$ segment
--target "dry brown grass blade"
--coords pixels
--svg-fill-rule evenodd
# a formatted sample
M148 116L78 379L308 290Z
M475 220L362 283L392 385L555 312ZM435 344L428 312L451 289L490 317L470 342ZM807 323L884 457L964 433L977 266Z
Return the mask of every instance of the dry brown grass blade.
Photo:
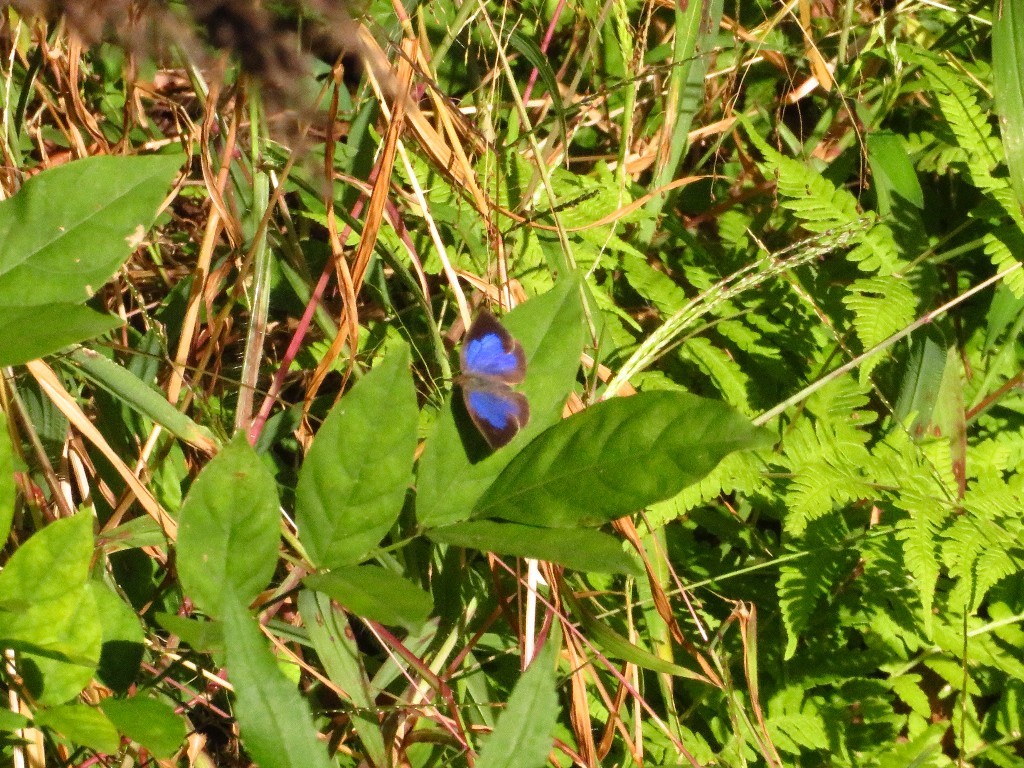
M800 26L805 38L806 45L805 52L813 75L824 90L831 92L835 88L835 83L826 61L818 48L812 37L811 3L807 0L800 0L799 5Z
M609 715L597 745L598 755L601 760L607 757L614 744L615 733L619 733L622 737L624 746L630 751L634 761L638 766L643 764L640 742L631 737L627 729L626 724L619 713L626 702L629 691L625 684L619 682L609 708ZM622 675L626 678L636 678L636 666L630 663L625 663ZM600 679L594 674L595 682L600 686Z
M486 145L481 141L466 127L461 115L453 110L450 104L437 88L430 86L427 90L434 107L435 114L440 121L448 140L455 162L452 168L452 176L460 182L468 191L478 211L485 221L490 222L493 206L477 182L474 168L462 146L462 140L470 140L472 152L478 155L485 151ZM412 105L415 110L409 110L409 123L421 144L433 129L416 106ZM422 48L420 48L419 65L425 71L430 72L430 65ZM425 151L430 152L430 148L424 145ZM417 129L418 124L422 124L421 128Z
M184 381L184 375L195 337L201 307L207 288L206 284L210 273L214 249L217 243L223 224L220 208L214 206L207 221L197 263L193 271L193 280L171 375L167 388L168 402L178 403ZM223 192L229 177L229 164L234 152L239 116L237 108L229 130L221 160L220 170L214 185L218 196Z
M589 697L586 679L586 671L589 665L579 647L576 637L571 632L565 632L565 651L569 658L571 694L570 719L577 742L577 749L585 764L589 768L599 765L597 748L594 739L588 702Z
M81 95L82 91L79 85L79 68L82 52L82 45L80 39L72 33L69 37L68 48L68 87L65 94L75 115L89 133L101 152L105 154L109 153L109 143L101 130L94 117L84 104Z
M63 386L53 370L42 359L27 362L25 366L55 406L84 437L97 448L112 465L145 510L160 526L164 533L171 542L176 540L177 524L160 505L145 486L110 446L100 432L80 408L76 400Z
M411 85L412 69L408 58L400 58L398 66L398 90L395 97L384 145L377 167L360 241L350 269L344 258L340 237L336 233L336 225L332 206L329 211L328 222L332 229L332 243L335 247L335 257L339 270L346 270L349 274L339 274L343 287L350 285L343 298L347 312L329 349L319 363L307 390L306 403L311 403L347 340L354 356L358 342L358 321L355 315L356 299L375 247L389 194L397 145L404 124L405 108ZM416 47L416 40L404 40L403 49L414 54Z
M219 172L214 171L209 152L200 152L201 167L210 202L224 229L233 248L240 248L244 240L239 223L233 219L223 196L226 188L226 173L233 158L231 154L222 154ZM207 96L204 112L204 119L201 126L201 147L212 147L213 127L219 113L220 77L214 79ZM234 142L229 142L232 148Z
M669 628L672 636L700 666L709 683L721 689L725 686L704 656L691 642L686 639L674 616L670 601L655 574L639 535L631 518L626 517L613 522L613 527L629 541L642 559L652 593L655 609Z
M451 177L460 186L471 188L477 183L471 174L467 175L463 166L458 163L450 146L429 122L419 107L414 104L405 104L406 120L410 130L426 154L431 158L438 169ZM359 24L359 39L361 51L373 68L378 71L386 71L389 67L389 59L366 26ZM385 81L381 83L386 93L398 86Z

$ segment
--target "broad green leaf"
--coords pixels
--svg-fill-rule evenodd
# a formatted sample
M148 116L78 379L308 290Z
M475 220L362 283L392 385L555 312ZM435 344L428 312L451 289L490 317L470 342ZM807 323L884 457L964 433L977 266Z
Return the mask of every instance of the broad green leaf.
M90 514L84 513L53 522L32 536L16 550L0 574L0 637L7 645L21 651L18 658L19 670L27 686L41 704L60 704L78 694L89 682L99 661L102 636L96 603L86 584L93 550L92 519Z
M249 445L243 434L239 434L204 469L191 487L180 512L177 548L177 565L182 587L200 609L213 617L219 617L222 597L228 586L237 598L250 603L270 581L277 564L280 530L277 489L274 477Z
M885 220L893 222L893 236L902 254L911 257L927 247L928 241L922 215L925 206L924 195L911 154L903 137L898 134L886 131L870 131L866 137L867 155L872 175L872 188L876 197L878 214Z
M872 187L878 197L879 211L884 217L894 213L899 214L902 207L909 204L918 209L924 209L925 203L923 191L905 142L899 134L882 131L872 131L866 138L873 179Z
M996 5L996 14L993 22L991 59L996 108L1000 117L999 126L1011 180L1018 206L1024 205L1024 0L1001 0Z
M14 197L0 202L0 365L14 365L55 352L71 344L98 336L120 326L123 321L82 306L130 256L149 228L181 163L180 155L139 157L93 157L50 169L27 181Z
M938 432L949 441L951 466L957 482L959 495L963 496L966 486L967 440L967 427L965 414L964 379L963 361L957 349L952 348L947 351L946 364L940 388L936 400L934 422Z
M11 618L0 614L0 621L16 640L10 645L23 651L18 655L19 671L26 682L26 686L40 705L62 704L77 696L90 682L96 673L102 649L102 628L93 591L86 585L59 598L42 602Z
M91 297L127 259L148 230L182 163L181 155L135 157L92 157L52 168L28 180L15 196L0 202L0 307L38 307L58 303L81 304Z
M521 447L545 429L560 420L566 400L574 384L584 341L584 324L577 280L564 280L548 293L530 300L502 318L502 323L522 344L527 361L527 378L519 388L530 401L531 421L509 445L474 463L487 450L467 417L460 423L456 422L450 397L443 410L421 456L417 477L417 518L424 527L435 527L467 520L474 504Z
M326 573L309 576L304 579L305 586L327 594L357 616L368 618L388 625L401 625L413 631L422 626L429 616L432 609L432 601L430 595L406 579L380 566L364 565L338 568Z
M121 733L145 748L158 760L170 758L183 744L187 731L186 723L182 716L176 714L171 706L156 700L139 696L123 699L107 698L102 701L100 707Z
M21 729L30 726L31 722L29 718L19 713L15 713L7 709L0 709L0 731L5 732L9 732Z
M946 365L946 353L947 347L938 331L927 331L912 338L913 350L903 374L903 379L893 418L902 423L912 414L916 414L911 428L912 434L918 439L924 436L928 426L931 422Z
M612 536L590 529L571 530L544 528L485 520L455 524L427 531L426 535L433 541L500 554L534 558L562 564L570 568L591 572L642 574L642 569L637 562L623 551L621 542Z
M311 642L330 680L342 690L353 706L353 711L349 714L365 750L374 765L387 765L386 752L380 724L373 712L375 703L362 661L363 657L357 646L347 617L342 610L332 605L330 596L309 589L299 592L298 605Z
M37 711L34 718L36 726L52 728L75 745L84 746L102 753L116 753L120 745L120 740L116 728L100 709L82 704L70 704Z
M512 461L476 505L473 513L476 518L497 518L540 527L570 528L600 525L667 498L707 475L729 452L770 445L770 434L751 425L749 421L725 404L680 392L662 391L604 401L555 425L527 446Z
M67 303L55 303L41 306L19 307L0 306L0 366L17 365L58 351L71 344L99 336L123 325L122 319L101 313L86 306Z
M126 368L91 350L79 348L70 352L67 358L84 376L130 408L159 424L175 436L204 451L213 452L218 446L217 441L208 428L199 425L169 402L164 394L149 385Z
M92 517L86 511L71 517L55 521L33 535L18 548L0 572L0 609L19 610L39 602L57 598L82 587L86 582L93 550ZM0 633L4 629L0 621Z
M216 621L204 621L186 618L166 613L156 613L154 617L157 623L169 632L175 635L192 648L198 651L211 654L216 658L222 658L224 653L222 624Z
M0 547L4 546L9 535L13 516L16 493L16 489L14 477L15 467L15 458L10 436L8 432L6 414L0 409Z
M97 675L100 680L115 691L123 692L134 682L145 651L145 636L138 617L122 598L101 582L93 581L88 583L96 603L102 631L102 645Z
M361 379L333 408L318 431L301 468L296 489L296 519L300 538L313 562L320 568L329 568L358 563L375 547L396 522L411 484L418 418L415 391L411 375L408 347L403 344Z
M261 768L329 768L333 763L328 758L324 743L319 740L308 703L302 697L294 684L285 677L253 617L249 615L241 599L234 597L227 587L222 604L224 636L229 679L235 690L235 713L240 729L241 740L247 751Z
M547 764L552 745L552 737L559 709L556 687L556 664L561 641L561 631L552 631L547 641L518 680L493 731L486 741L475 764L476 768L541 768Z

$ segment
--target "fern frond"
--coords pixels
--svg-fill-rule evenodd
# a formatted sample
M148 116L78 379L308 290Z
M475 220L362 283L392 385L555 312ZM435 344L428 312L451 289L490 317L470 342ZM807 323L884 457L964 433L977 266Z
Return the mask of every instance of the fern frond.
M962 517L943 533L943 560L950 573L957 581L949 597L950 605L971 612L977 610L989 589L1001 580L1022 570L1024 562L1014 551L1019 533L1012 535L1003 527L991 521Z
M863 349L868 349L883 341L913 322L916 309L916 298L911 286L904 280L891 275L859 279L851 284L842 302L854 313L853 324ZM861 380L865 381L875 366L883 359L877 355L863 362L860 369Z
M909 153L916 158L915 165L920 172L927 174L945 174L951 165L958 164L967 164L967 153L960 147L942 140L935 134L928 131L917 133L911 133L905 136Z
M894 693L914 712L922 717L927 718L931 716L931 707L927 693L921 687L922 677L917 674L905 674L888 680Z
M870 213L861 212L856 198L849 191L837 187L815 170L772 149L755 132L748 132L753 142L765 156L763 171L767 178L775 177L781 207L793 213L803 228L813 232L824 232L844 228L861 230L854 237L854 246L847 257L863 271L881 274L891 274L902 265L895 239L889 227Z
M668 275L650 265L645 257L638 253L631 253L623 256L621 263L624 275L634 290L658 309L663 315L671 315L687 302L686 292Z
M1024 664L1019 657L1017 647L1008 645L993 634L987 626L987 620L969 616L967 620L967 660L972 667L985 667L1024 682ZM937 623L935 634L936 645L950 657L949 664L945 669L937 665L933 668L945 677L956 688L962 688L962 658L964 649L963 616L954 613L950 615L948 623ZM972 679L969 684L973 687L975 683Z
M943 116L956 138L957 144L966 152L968 169L975 184L984 189L989 189L1002 183L993 178L992 173L1002 159L1003 151L999 138L994 136L988 120L989 113L979 107L974 90L958 75L956 70L934 57L921 55L914 57L922 66Z
M987 232L984 236L984 251L997 271L1003 271L1020 263L1020 259L1015 254L1024 253L1024 235L1018 227L1004 227L996 230ZM1024 298L1024 269L1018 269L1006 276L1005 283L1016 298Z
M801 534L810 522L831 513L836 507L863 498L874 496L876 492L867 482L863 470L870 462L870 454L866 446L870 436L865 427L875 419L871 412L858 410L865 402L863 388L849 377L845 377L820 390L808 403L808 413L814 417L797 422L787 436L781 460L794 475L785 492L788 511L784 526L790 534Z
M791 482L786 490L787 514L785 522L786 532L793 534L802 534L809 524L833 512L836 508L861 498L868 489L859 478L854 476L846 468L834 466L825 460L805 466Z
M912 585L921 604L925 632L930 636L932 631L932 615L936 586L941 570L938 535L953 517L956 481L949 469L944 475L930 459L927 445L916 444L904 429L895 429L872 448L871 474L878 484L900 489L891 499L892 506L906 513L907 517L896 522L896 535L902 544L904 563L912 578ZM936 450L946 450L946 467L950 464L945 441L935 441Z
M806 555L782 566L777 587L783 624L786 630L787 640L784 658L788 660L795 654L799 640L819 606L836 584L848 574L855 559L855 554L845 541L847 530L845 523L840 516L832 516L809 523L805 536L799 542L799 549L792 545L789 550L804 551Z
M726 401L747 415L752 415L748 392L749 378L740 365L721 348L712 344L710 340L702 337L695 337L678 350L680 357L695 364L712 379Z
M824 750L829 747L829 740L822 717L816 713L796 713L769 717L765 723L773 743L780 751L799 756L801 749Z
M769 482L765 479L763 459L753 452L738 452L729 455L724 459L709 473L697 483L688 487L672 499L652 505L648 512L648 519L653 527L656 528L724 494L740 494L747 497L762 492Z
M921 630L921 617L913 585L907 580L905 560L900 542L890 535L866 536L860 543L861 565L862 574L857 581L858 588L851 598L850 610L864 617L868 629L867 640L874 647L884 647L886 655L893 659L906 660L930 645Z
M1024 570L1024 552L1020 544L1023 528L1019 515L1024 498L1019 489L1005 483L1000 479L990 477L971 485L962 502L967 511L942 533L942 548L943 560L951 576L957 580L949 598L951 605L969 612L977 610L988 591L1001 580Z

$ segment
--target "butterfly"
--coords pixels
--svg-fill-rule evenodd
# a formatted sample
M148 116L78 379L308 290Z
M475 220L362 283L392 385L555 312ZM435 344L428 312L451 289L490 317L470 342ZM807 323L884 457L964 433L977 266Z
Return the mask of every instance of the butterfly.
M466 408L472 420L491 448L500 448L509 442L530 419L529 403L524 395L513 390L510 386L523 382L526 372L526 359L521 345L498 321L489 311L483 310L477 316L470 327L460 353L461 374L456 381L460 386Z

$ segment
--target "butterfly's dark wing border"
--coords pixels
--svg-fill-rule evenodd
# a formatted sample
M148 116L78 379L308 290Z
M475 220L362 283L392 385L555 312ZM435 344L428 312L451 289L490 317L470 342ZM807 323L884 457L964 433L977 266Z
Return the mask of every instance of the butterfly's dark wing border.
M461 388L465 407L474 424L490 446L495 449L502 447L512 440L515 436L529 421L530 411L528 400L524 395L500 383L478 378L469 377L462 381ZM512 404L505 425L501 427L491 423L470 400L474 394L489 395Z
M526 359L522 346L501 324L495 316L485 309L479 312L468 331L460 351L460 363L463 375L484 376L512 385L521 383L526 377ZM492 334L501 341L502 348L505 353L514 357L514 367L495 371L472 366L466 358L466 350L471 342Z

